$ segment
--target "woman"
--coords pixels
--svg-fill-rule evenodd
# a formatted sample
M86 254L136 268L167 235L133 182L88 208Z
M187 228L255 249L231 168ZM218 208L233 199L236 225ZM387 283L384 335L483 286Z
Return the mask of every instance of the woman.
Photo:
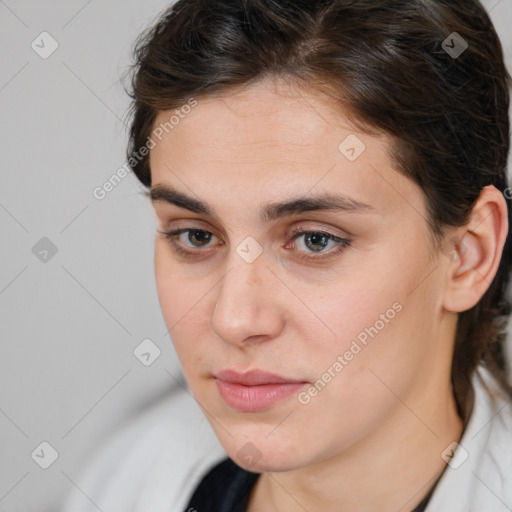
M500 42L484 9L477 0L320 0L179 0L138 41L130 93L133 101L128 163L146 189L156 213L155 270L161 308L188 385L227 455L189 479L181 494L180 510L237 511L512 511L512 406L504 353L505 327L510 310L507 294L511 260L508 232L510 213L506 165L509 146L509 76L505 68ZM181 461L183 475L194 469L193 461Z

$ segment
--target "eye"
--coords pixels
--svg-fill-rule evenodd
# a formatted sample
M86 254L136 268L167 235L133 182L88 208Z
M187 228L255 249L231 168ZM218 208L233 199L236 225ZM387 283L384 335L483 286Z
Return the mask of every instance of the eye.
M196 248L200 248L205 246L211 241L213 234L207 231L199 229L186 229L174 233L178 239L182 234L188 233L186 240L193 244L188 247ZM170 236L173 236L173 233L171 232ZM183 240L180 241L183 243Z
M300 259L317 260L336 255L345 249L351 242L347 239L322 230L302 230L296 227L292 232L292 247L300 246L297 256ZM171 244L176 253L186 258L191 258L200 255L206 251L200 249L211 246L210 242L217 237L212 233L206 230L198 228L186 228L166 232L164 231L158 231L171 241ZM303 238L302 243L295 243L298 238ZM289 243L283 247L290 249ZM326 251L329 246L334 247L330 250ZM315 257L314 253L323 254Z
M184 249L183 247L187 247L191 249L200 249L208 246L209 243L215 235L208 231L198 228L186 228L166 232L158 231L168 239L169 239L174 250L183 257L191 257L198 256L202 251L198 250L198 251ZM189 246L186 242L190 242Z
M350 240L343 238L322 230L301 230L297 228L292 232L293 236L292 241L302 238L302 243L294 243L293 246L299 246L300 252L297 256L301 259L311 259L309 260L319 259L332 256L339 253L350 245ZM329 247L329 245L334 248L331 250L323 250ZM322 253L322 256L314 256L315 253Z

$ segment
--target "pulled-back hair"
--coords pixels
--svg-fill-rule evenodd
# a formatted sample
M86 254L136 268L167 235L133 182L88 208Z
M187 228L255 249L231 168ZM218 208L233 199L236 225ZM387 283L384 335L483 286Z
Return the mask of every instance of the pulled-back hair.
M266 77L282 77L303 87L324 92L367 133L387 133L392 141L391 155L395 169L415 182L423 191L427 200L428 222L435 249L441 249L447 228L466 225L473 206L483 187L493 185L506 196L509 224L512 219L506 170L509 147L509 104L510 78L505 66L501 44L487 13L478 0L179 0L168 8L136 41L129 93L132 98L130 136L127 154L130 167L144 186L151 187L149 155L141 156L138 150L146 144L158 112L186 105L188 100L230 91L256 82ZM471 378L479 363L486 365L510 393L504 350L507 322L511 307L507 292L512 258L510 241L507 237L497 275L478 304L459 314L452 367L452 383L459 413L466 417L473 395Z

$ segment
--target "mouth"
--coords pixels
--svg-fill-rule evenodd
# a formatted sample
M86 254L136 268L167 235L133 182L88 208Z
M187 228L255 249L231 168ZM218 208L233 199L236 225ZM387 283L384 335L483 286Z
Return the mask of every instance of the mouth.
M291 379L259 370L253 370L243 373L228 369L221 371L214 375L219 393L224 400L230 407L239 412L259 412L267 410L300 391L300 389L311 383L303 380Z

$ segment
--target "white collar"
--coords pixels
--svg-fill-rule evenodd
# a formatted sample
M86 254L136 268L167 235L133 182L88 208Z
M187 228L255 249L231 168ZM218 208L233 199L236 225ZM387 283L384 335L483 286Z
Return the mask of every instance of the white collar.
M425 512L512 512L512 398L490 398L476 372L473 378L473 386L475 391L474 404L470 419L450 462L436 487ZM498 389L491 374L481 366L478 372L491 389Z

